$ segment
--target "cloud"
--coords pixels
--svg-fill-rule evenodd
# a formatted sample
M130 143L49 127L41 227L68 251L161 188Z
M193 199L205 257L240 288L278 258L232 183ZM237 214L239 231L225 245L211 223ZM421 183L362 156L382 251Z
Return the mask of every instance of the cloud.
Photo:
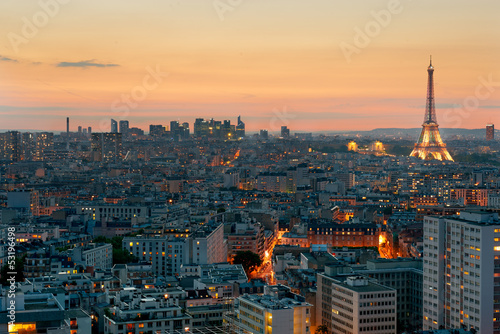
M113 67L120 66L117 64L112 64L98 63L94 61L96 60L85 60L87 61L71 62L61 62L56 65L58 67L78 67L82 68L91 67Z
M0 61L4 61L15 62L19 62L16 60L11 58L5 57L0 55Z
M460 108L463 106L459 104L447 103L438 103L434 105L436 109L449 109ZM422 108L426 108L426 105L421 105L417 106L408 106L411 108L416 108L420 109Z
M486 105L482 106L479 106L479 108L486 109L500 109L500 105Z

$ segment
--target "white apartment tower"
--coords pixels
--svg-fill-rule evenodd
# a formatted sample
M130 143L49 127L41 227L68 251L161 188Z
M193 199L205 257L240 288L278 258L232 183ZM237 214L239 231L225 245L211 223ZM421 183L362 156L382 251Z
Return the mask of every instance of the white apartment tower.
M327 266L324 273L318 273L317 278L316 313L316 325L326 325L331 334L356 334L360 333L381 334L397 334L396 324L397 294L396 290L379 284L374 281L363 276L349 275L340 275L332 274Z
M424 221L423 308L423 330L437 329L441 326L448 328L459 328L463 326L474 329L483 334L500 334L500 221L497 213L477 211L475 212L461 212L459 216L447 218L443 217L425 217Z

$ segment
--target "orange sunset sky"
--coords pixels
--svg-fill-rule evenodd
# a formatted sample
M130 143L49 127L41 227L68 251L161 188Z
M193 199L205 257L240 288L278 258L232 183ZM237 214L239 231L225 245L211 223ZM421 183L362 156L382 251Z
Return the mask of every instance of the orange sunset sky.
M433 56L438 123L443 127L483 128L486 123L499 121L500 97L500 1L372 0L102 0L1 0L0 5L0 129L30 129L65 131L66 116L71 117L71 132L79 125L93 127L94 131L109 131L109 119L128 119L131 125L148 130L149 124L168 124L172 119L192 123L196 117L235 120L240 114L249 132L265 129L276 132L282 124L296 131L323 131L366 130L382 127L420 127L424 114L429 54ZM148 73L155 70L165 73L155 79Z

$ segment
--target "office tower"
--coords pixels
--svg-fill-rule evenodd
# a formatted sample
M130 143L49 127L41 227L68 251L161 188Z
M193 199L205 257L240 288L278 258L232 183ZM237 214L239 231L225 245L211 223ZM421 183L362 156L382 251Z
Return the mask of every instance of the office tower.
M194 133L195 137L209 136L209 122L204 120L203 118L198 118L195 120L194 127Z
M431 61L427 70L428 72L428 77L427 96L425 116L421 134L410 155L410 156L419 158L425 160L432 159L453 161L453 160L441 138L438 126L435 108L434 89L434 85L433 76L434 68Z
M268 130L262 129L259 134L262 139L268 139Z
M222 124L221 125L220 138L225 139L232 139L234 136L235 128L233 124L232 126L230 120L224 120Z
M290 130L286 127L288 126L281 126L281 137L284 138L288 138L290 135Z
M334 264L325 266L325 273L317 273L316 316L316 323L328 327L328 333L336 334L353 333L373 333L396 334L396 313L397 309L396 290L379 284L374 280L362 276L345 273L351 269Z
M182 137L185 139L188 139L190 135L190 129L189 124L188 122L184 122L183 124L182 122L182 127L183 133Z
M68 116L66 122L67 123L66 126L67 124L66 131L66 135L69 136L69 123L70 121Z
M119 161L122 157L122 133L92 133L91 138L91 157L92 161L114 162Z
M89 126L87 131L89 135L90 134L92 133L92 127Z
M128 133L129 127L129 121L125 120L120 120L119 123L119 132L125 135Z
M161 125L150 125L149 128L149 135L153 137L159 137L163 136L166 132L165 127Z
M176 140L179 140L180 134L181 136L181 131L180 126L178 121L171 121L170 124L170 136Z
M424 217L424 232L423 329L438 329L441 325L445 328L459 328L463 325L467 328L473 328L482 334L500 334L500 256L500 221L497 213L478 211L461 211L460 215L447 217Z
M118 122L116 120L112 119L111 120L111 133L118 133Z
M78 134L80 134L81 136L82 132L82 126L78 126Z
M486 127L486 140L494 140L494 124L487 124Z
M241 138L245 137L245 123L241 121L241 116L238 116L238 119L235 131L236 138Z

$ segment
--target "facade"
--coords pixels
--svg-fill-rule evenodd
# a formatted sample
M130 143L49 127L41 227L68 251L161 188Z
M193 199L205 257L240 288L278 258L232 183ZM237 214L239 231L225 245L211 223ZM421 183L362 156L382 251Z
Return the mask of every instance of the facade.
M486 126L486 140L491 141L489 140L494 140L494 124L489 124L487 125Z
M76 205L76 213L86 215L88 219L96 221L100 221L104 218L116 218L124 220L129 220L133 218L144 218L149 217L150 213L150 209L145 206L119 205L98 205L91 204L87 205Z
M152 263L152 269L155 274L177 276L181 273L181 266L195 264L208 264L225 262L227 258L225 249L223 224L207 225L202 229L190 235L189 232L171 235L147 235L131 237L125 237L123 240L123 248L139 258L142 261Z
M410 156L425 160L432 159L453 161L453 160L441 138L436 117L434 93L434 85L433 76L434 68L431 62L427 70L428 72L428 79L427 96L426 111L422 131L420 136Z
M257 254L262 258L264 257L265 248L264 227L261 223L254 222L256 223L237 223L233 224L231 233L227 235L227 246L228 258L231 258L235 256L237 252L244 251L250 251Z
M120 120L119 123L119 133L121 133L123 135L127 135L127 134L129 130L129 121L125 120Z
M311 309L312 305L306 302L304 297L290 292L290 288L280 285L275 286L267 286L263 295L245 295L238 297L238 301L236 311L239 317L238 327L243 330L253 333L276 334L305 334L310 333L311 319Z
M265 172L267 173L262 173L257 176L256 185L257 190L261 191L276 192L286 192L287 188L287 174L278 172Z
M82 263L86 266L93 267L96 269L111 269L113 265L113 261L112 244L97 244L91 243L84 247L77 247L72 250L72 260L78 263Z
M500 308L500 292L497 288L500 283L500 221L497 213L475 212L462 211L459 216L449 217L424 217L424 261L423 268L424 272L423 291L423 330L437 329L441 326L448 328L458 328L463 325L469 328L473 328L480 333L496 334L500 333L500 317L497 312Z
M450 195L451 199L463 201L462 205L486 206L488 206L488 201L490 189L482 188L455 188L451 190Z
M184 312L180 306L167 294L160 296L153 297L145 296L140 293L134 288L128 288L120 291L119 300L114 307L110 308L110 313L104 315L104 334L115 334L130 333L137 334L150 332L153 333L167 333L176 331L183 332L189 332L191 328L192 317Z
M316 317L317 325L326 325L331 334L356 334L360 333L381 334L397 334L396 326L397 296L396 290L379 284L374 281L362 276L337 275L329 270L327 265L325 272L317 274Z
M91 133L91 157L92 161L115 162L119 161L122 157L122 134L117 132L117 129L116 132L108 133Z
M423 302L422 297L423 293L422 289L423 283L422 259L417 259L402 258L393 260L385 259L367 260L367 270L356 270L356 273L376 280L380 284L397 290L397 322L398 332L418 330L422 328L422 310Z
M112 130L109 132L114 133L118 133L118 122L116 120L112 119L111 120L111 126L110 130Z
M379 247L379 230L375 224L343 224L329 223L327 224L309 224L307 235L308 243L307 247L314 244L327 244L331 246L371 247Z

